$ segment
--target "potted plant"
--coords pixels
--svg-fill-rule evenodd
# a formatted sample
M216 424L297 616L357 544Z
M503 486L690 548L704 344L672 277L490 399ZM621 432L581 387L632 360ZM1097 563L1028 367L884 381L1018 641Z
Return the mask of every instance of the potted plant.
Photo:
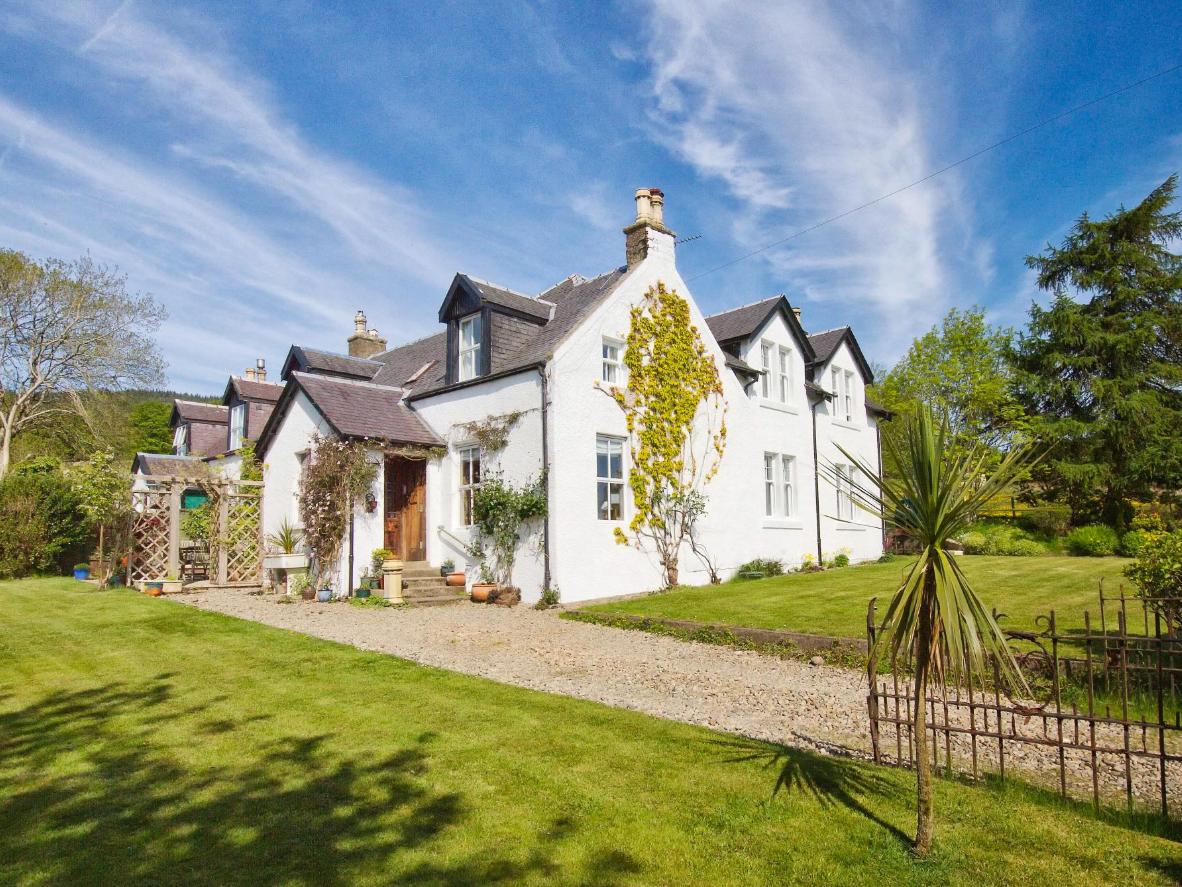
M451 570L446 575L446 584L450 587L463 587L466 583L466 575L464 571Z
M272 550L264 555L263 566L268 569L277 570L302 569L308 567L308 556L304 553L298 552L297 549L303 536L303 531L285 518L274 533L267 535L266 540Z
M162 593L172 594L182 591L182 582L175 574L171 573L167 575L162 586Z
M332 588L326 585L318 590L316 593L316 600L321 603L330 602L333 598L333 592Z
M483 603L487 602L490 596L495 590L497 586L492 573L487 564L482 563L480 567L480 576L479 581L473 583L470 594L470 599L474 602L479 603Z
M88 562L81 562L74 565L73 570L73 575L75 579L81 581L90 579L90 566Z
M162 595L164 582L161 580L152 580L144 582L144 591L150 596L157 597Z
M443 561L440 567L440 577L446 577L455 570L455 561L449 558Z
M293 596L299 595L303 600L311 600L315 597L315 592L306 574L299 573L289 577L288 582L288 594Z

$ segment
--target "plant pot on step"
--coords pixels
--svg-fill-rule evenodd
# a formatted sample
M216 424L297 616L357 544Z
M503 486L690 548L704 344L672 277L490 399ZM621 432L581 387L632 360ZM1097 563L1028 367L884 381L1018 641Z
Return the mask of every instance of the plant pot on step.
M497 586L493 583L477 582L472 585L470 594L470 598L473 602L480 603L488 602L491 594L496 590Z
M316 596L316 590L310 586L303 589L301 593L301 599L309 601L314 600Z
M466 583L466 577L464 572L460 571L454 571L446 574L446 584L450 587L463 587Z

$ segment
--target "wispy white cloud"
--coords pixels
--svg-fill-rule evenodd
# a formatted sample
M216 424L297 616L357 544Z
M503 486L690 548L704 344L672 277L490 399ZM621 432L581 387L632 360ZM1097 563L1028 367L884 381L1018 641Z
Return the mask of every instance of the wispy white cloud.
M910 21L904 7L802 3L744 6L740 15L731 4L709 0L653 0L644 53L651 69L653 131L704 178L721 182L737 202L731 230L738 252L763 245L804 226L853 207L925 175L933 166L934 103L926 93L921 59L902 51ZM971 210L955 175L950 174L760 256L791 292L822 302L840 301L849 321L870 309L885 351L897 350L914 330L918 307L927 319L947 300L954 270L941 246L971 239ZM980 273L988 273L989 247L974 243L970 260Z
M267 352L276 360L293 340L340 347L353 311L363 305L395 340L420 334L430 315L409 308L416 290L440 288L457 263L445 225L437 224L412 190L376 176L310 143L282 114L267 84L245 69L214 40L201 40L171 16L167 26L150 18L154 9L64 2L10 7L0 17L0 28L74 56L73 75L105 102L120 101L138 109L135 134L116 130L114 138L88 135L76 120L49 116L0 93L0 223L8 229L6 243L38 254L69 255L85 251L128 272L135 287L152 291L168 305L172 318L160 335L176 383L216 387L228 372ZM342 341L324 340L325 331L339 326ZM164 132L166 151L151 145ZM207 23L187 22L199 32Z

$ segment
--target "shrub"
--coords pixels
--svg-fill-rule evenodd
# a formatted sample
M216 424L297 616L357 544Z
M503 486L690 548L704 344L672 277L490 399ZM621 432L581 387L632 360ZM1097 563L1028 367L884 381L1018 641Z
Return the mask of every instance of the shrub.
M971 532L964 535L961 541L967 554L977 555L991 553L985 549L991 544L991 538L982 532Z
M1110 556L1117 552L1120 540L1115 530L1105 525L1095 524L1073 529L1066 537L1067 546L1070 553L1079 556Z
M1162 514L1152 511L1144 511L1135 515L1130 523L1130 528L1135 531L1139 530L1157 534L1167 532L1169 529Z
M19 465L0 484L0 578L14 578L45 572L62 573L73 563L88 554L90 537L89 524L81 508L77 493L56 467L44 471L39 464L34 470L24 471Z
M885 552L877 559L877 563L888 563L892 562L896 559L896 555L890 552Z
M1051 505L1042 505L1028 509L1020 518L1021 525L1031 531L1049 536L1057 536L1065 534L1070 529L1071 511L1067 506Z
M850 562L849 554L840 553L833 558L832 566L836 568L840 568L849 566Z
M542 589L541 595L539 600L535 606L535 609L547 609L555 607L559 604L560 598L560 593L559 589L556 585L551 585Z
M1153 531L1146 529L1132 529L1121 538L1120 550L1123 555L1130 557L1137 557L1146 543L1164 534L1160 531Z
M1125 568L1124 573L1135 585L1139 596L1156 600L1149 600L1150 609L1162 616L1168 630L1173 633L1182 630L1182 530L1167 534L1160 534L1144 542L1134 563ZM1160 600L1163 598L1172 598L1175 600Z
M180 516L180 530L183 537L191 541L209 543L212 511L212 504L209 500L199 506L185 511Z
M756 558L739 566L735 578L756 578L746 574L760 574L764 577L779 576L785 572L782 561L770 558Z
M1016 539L1011 542L1002 554L1021 557L1040 556L1047 553L1044 545L1032 539Z

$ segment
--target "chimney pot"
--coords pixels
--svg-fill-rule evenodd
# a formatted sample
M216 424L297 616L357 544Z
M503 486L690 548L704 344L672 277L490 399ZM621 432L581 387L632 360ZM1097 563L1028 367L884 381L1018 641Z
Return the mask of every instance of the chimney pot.
M798 321L800 320L801 316L801 308L793 305L792 311Z
M256 368L255 373L256 381L262 382L266 382L266 367L264 358L261 357L256 360Z
M652 218L651 197L650 189L638 189L635 194L636 208L636 221L643 221Z
M673 257L676 235L664 224L663 215L664 194L660 188L642 188L635 191L636 209L636 220L624 229L626 237L626 263L629 268L633 267L654 251Z
M254 381L255 376L254 375L255 372L253 367L249 367L245 369L243 376L244 379L250 381Z
M363 310L358 310L354 318L355 326L355 334L364 335L366 331L367 319Z

